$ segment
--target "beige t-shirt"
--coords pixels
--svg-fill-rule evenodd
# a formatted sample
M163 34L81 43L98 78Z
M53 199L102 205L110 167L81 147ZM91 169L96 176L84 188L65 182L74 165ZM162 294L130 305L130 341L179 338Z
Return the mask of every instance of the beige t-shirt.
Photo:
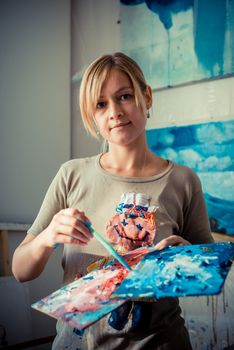
M36 219L28 232L34 235L38 234L48 226L54 214L64 208L72 207L84 212L91 222L94 229L106 238L106 226L109 221L116 213L116 209L123 193L142 193L148 196L150 206L157 207L156 218L157 233L154 240L155 244L164 238L174 234L179 235L194 244L199 243L207 243L213 241L211 234L207 213L200 182L196 174L190 168L169 162L166 170L160 174L148 177L128 177L116 176L105 171L100 165L100 155L88 158L71 160L62 165L49 188ZM86 274L86 267L101 256L109 254L94 237L89 244L84 247L68 244L64 246L63 261L65 283L72 281L77 273ZM176 300L168 302L165 301L171 298L167 298L152 304L151 312L155 308L156 312L149 327L153 329L157 328L158 324L171 325L179 317L178 304ZM59 328L59 335L56 341L56 349L63 348L65 339L69 326L64 325ZM79 340L74 349L80 346L85 349L87 345L81 345L86 341L85 335L77 337L72 333L75 342ZM108 341L103 349L114 349L111 337L112 331L109 326L108 331L102 327L101 333L109 333L105 339L110 339L112 346L108 348ZM98 323L90 327L86 334L96 334L95 344L98 344L99 331L95 332ZM119 335L126 334L126 329L122 334L120 330ZM68 349L73 349L70 344Z

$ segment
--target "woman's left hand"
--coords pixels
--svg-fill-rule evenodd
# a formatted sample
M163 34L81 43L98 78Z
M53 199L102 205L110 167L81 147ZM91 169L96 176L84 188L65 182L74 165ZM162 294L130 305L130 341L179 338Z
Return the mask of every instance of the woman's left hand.
M156 243L155 249L160 250L161 250L168 246L189 245L191 245L192 244L188 241L184 239L180 236L176 235L172 235L162 240L157 244Z

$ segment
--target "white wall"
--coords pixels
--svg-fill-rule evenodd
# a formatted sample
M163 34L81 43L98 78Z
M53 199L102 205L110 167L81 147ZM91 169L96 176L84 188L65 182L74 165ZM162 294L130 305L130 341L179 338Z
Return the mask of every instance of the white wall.
M78 107L78 93L80 80L82 73L89 63L99 56L120 50L120 26L118 22L119 18L119 0L100 0L96 1L90 0L77 0L72 2L72 76L76 76L76 83L72 83L72 158L88 156L99 153L102 142L98 142L90 136L88 136L82 124L81 118Z
M0 222L11 222L32 223L38 211L47 188L59 167L61 163L70 158L70 11L70 0L1 0L0 5L0 139ZM5 316L5 323L9 343L27 340L31 335L35 337L55 334L55 320L49 317L31 309L30 304L58 288L61 284L62 279L61 258L61 250L56 250L42 275L34 281L19 285L13 277L1 278L1 293L5 298L1 299L0 324ZM26 235L26 232L9 232L10 261L14 250ZM21 314L24 305L25 317Z
M1 168L0 195L0 221L9 221L31 223L37 213L45 192L60 164L70 158L70 2L65 0L20 0L2 0L0 4L0 75L1 79L0 92L0 164Z

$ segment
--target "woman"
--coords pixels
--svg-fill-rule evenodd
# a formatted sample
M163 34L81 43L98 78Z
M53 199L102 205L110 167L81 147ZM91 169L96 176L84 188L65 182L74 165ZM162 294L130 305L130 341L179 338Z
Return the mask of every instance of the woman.
M83 77L80 90L80 108L85 128L93 135L100 134L108 145L108 151L89 158L71 160L62 165L49 188L37 217L24 240L15 251L13 259L13 273L19 281L31 280L41 274L56 244L64 244L63 262L65 283L71 282L75 277L84 275L91 264L107 253L92 236L87 226L90 221L96 230L104 234L120 253L145 245L155 245L159 250L169 245L182 245L213 242L200 182L192 170L161 158L152 153L147 146L145 130L147 119L152 102L152 92L146 81L140 68L132 59L122 53L116 53L112 55L105 55L95 60L87 69ZM58 334L53 345L54 349L186 349L191 349L189 338L182 318L177 298L164 298L156 302L140 301L130 301L85 330L83 334L66 324L59 321L57 325Z

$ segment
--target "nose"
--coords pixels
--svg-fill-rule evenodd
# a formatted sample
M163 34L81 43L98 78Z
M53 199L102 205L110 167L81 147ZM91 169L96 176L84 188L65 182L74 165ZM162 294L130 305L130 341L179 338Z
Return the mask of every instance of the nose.
M118 103L114 102L112 102L111 104L110 102L109 109L109 115L110 119L117 119L121 118L124 114L122 110L121 109L121 108Z

